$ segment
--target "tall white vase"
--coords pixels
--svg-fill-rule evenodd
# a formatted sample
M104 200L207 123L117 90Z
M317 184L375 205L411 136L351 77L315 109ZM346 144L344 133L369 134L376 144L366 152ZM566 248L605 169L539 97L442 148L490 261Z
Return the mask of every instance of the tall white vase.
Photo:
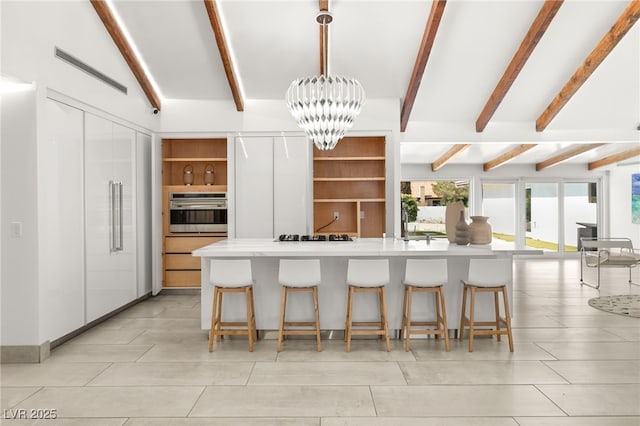
M456 237L456 225L459 219L461 210L463 213L465 208L463 202L459 201L447 205L445 212L445 228L447 237L450 243L455 243Z

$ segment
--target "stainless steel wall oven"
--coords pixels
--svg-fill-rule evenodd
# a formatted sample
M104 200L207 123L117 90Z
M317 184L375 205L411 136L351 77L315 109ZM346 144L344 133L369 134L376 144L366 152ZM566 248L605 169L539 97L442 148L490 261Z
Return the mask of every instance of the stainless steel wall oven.
M226 193L220 192L174 192L169 194L169 232L174 233L212 233L227 232L227 197Z

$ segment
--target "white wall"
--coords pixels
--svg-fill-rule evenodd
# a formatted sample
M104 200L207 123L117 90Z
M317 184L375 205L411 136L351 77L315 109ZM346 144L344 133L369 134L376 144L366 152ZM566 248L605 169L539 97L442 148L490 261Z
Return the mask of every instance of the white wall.
M634 164L634 165L612 168L609 177L609 199L610 237L624 237L631 238L635 248L640 248L640 224L633 224L631 220L631 175L635 173L640 173L640 164Z
M1 241L2 245L0 298L1 302L1 335L0 342L3 346L14 345L40 345L38 304L39 298L38 273L38 257L37 172L36 103L36 87L26 92L1 95L1 193L2 197L1 208L2 225ZM22 236L12 235L11 228L12 223L22 228Z

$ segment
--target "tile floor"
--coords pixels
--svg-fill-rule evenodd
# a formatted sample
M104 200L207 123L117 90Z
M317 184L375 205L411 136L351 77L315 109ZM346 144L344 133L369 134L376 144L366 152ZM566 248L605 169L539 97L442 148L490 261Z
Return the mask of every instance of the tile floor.
M224 341L214 354L207 351L207 333L199 329L200 299L194 295L160 295L137 305L55 349L43 364L1 364L2 424L31 425L39 421L7 419L22 409L56 409L58 420L40 420L45 425L112 426L265 426L269 425L336 426L523 425L640 426L640 319L627 318L595 310L586 304L599 291L578 285L579 263L574 259L520 259L515 262L514 321L515 353L509 353L507 343L485 338L477 341L474 353L467 352L467 342L452 341L451 353L444 352L442 344L432 339L412 341L412 352L405 352L398 341L388 354L377 341L356 340L350 354L341 340L324 341L324 352L316 353L313 340L286 340L284 351L277 355L275 339L260 339L253 353L247 352L245 340ZM626 270L609 269L599 294L640 294L640 287L626 285ZM638 271L634 271L634 279L639 282Z

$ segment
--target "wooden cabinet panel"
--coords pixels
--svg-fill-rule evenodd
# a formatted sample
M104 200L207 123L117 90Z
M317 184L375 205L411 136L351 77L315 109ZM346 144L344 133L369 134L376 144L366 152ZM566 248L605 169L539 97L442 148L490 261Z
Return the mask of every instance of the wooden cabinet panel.
M213 243L219 241L226 239L226 237L165 237L165 253L190 253L194 250Z
M201 287L201 271L165 271L165 287Z
M165 254L165 268L168 270L200 270L201 262L201 257L195 257L190 254Z

